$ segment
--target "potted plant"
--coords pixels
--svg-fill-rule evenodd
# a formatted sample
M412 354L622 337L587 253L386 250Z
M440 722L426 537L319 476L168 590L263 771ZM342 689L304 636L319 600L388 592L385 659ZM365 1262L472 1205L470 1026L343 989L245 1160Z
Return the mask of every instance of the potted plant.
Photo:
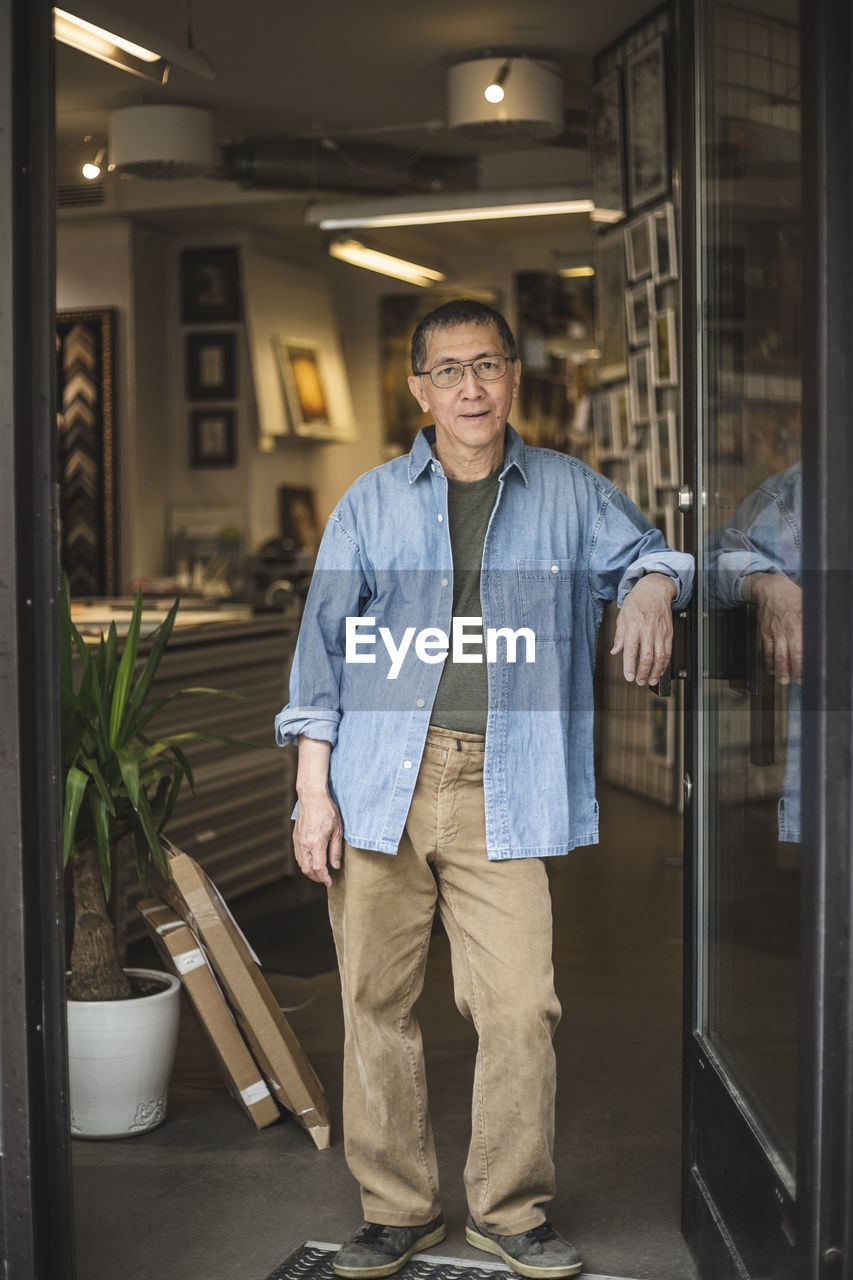
M72 621L68 582L63 578L60 607L60 678L64 788L63 857L73 876L74 921L68 994L69 1058L72 1131L76 1136L107 1137L152 1129L165 1118L166 1089L177 1042L180 985L176 977L157 971L122 969L108 909L114 854L122 839L133 845L140 888L147 896L150 870L169 875L161 838L185 782L194 783L183 745L208 736L192 731L160 738L152 731L152 720L173 699L221 690L191 688L162 697L152 696L153 681L174 626L179 600L151 636L144 662L139 653L143 606L141 592L136 597L126 636L121 644L114 624L91 648Z

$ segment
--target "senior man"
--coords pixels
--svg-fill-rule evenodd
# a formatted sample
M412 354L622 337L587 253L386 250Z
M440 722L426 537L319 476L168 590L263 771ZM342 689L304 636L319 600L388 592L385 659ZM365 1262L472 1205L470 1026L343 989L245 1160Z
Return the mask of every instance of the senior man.
M661 535L612 484L573 457L526 446L507 421L522 376L514 337L502 314L479 302L461 298L438 307L421 322L412 339L411 393L435 423L420 432L410 453L364 474L345 494L327 521L294 658L290 702L276 719L277 741L299 745L294 849L303 873L326 886L340 970L345 1019L344 1130L347 1164L360 1185L365 1222L334 1258L335 1273L350 1278L384 1277L445 1236L415 1001L421 992L435 907L450 939L456 1005L478 1032L470 1143L464 1177L468 1202L467 1239L526 1277L563 1277L582 1270L580 1255L547 1221L545 1209L555 1192L553 1153L555 1065L552 1037L561 1012L553 984L551 907L544 859L598 840L594 791L592 681L596 633L607 602L621 603L612 654L621 654L626 679L655 684L669 661L673 611L689 599L693 561L667 547Z

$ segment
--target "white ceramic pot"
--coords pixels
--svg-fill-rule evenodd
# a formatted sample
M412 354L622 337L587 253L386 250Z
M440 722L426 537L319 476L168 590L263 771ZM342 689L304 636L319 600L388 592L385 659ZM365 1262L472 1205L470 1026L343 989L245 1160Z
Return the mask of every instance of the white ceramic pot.
M153 1129L165 1120L168 1083L176 1052L180 1010L180 980L164 972L127 968L128 976L155 979L162 987L151 995L116 1001L67 1001L71 1126L72 1136L93 1139L124 1137Z

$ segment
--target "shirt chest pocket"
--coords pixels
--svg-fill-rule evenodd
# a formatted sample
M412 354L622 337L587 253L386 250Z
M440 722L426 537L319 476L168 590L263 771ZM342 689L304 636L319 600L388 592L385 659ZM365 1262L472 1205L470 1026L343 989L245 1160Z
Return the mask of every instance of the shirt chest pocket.
M523 625L533 630L537 640L569 640L572 635L572 601L574 582L574 560L549 558L551 559L518 559L517 566Z

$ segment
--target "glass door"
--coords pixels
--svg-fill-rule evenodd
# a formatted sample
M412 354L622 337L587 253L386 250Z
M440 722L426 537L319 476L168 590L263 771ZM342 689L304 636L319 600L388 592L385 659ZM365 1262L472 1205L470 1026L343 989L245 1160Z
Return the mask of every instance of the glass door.
M796 0L746 4L699 0L693 11L696 121L692 188L697 346L695 369L696 461L693 507L697 570L692 789L692 981L686 1049L686 1113L685 1224L704 1277L792 1276L795 1243L800 862L800 738L802 618L800 31Z

